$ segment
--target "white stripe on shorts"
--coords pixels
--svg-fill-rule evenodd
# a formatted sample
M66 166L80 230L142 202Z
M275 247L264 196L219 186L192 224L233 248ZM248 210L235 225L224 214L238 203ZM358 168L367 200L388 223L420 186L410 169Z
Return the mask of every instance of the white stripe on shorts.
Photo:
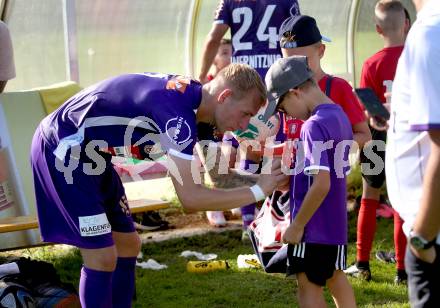
M336 258L335 269L338 270L345 270L346 268L346 264L345 249L345 245L338 245L337 260Z
M305 252L305 242L302 243L294 245L293 254L293 256L301 258L304 258Z

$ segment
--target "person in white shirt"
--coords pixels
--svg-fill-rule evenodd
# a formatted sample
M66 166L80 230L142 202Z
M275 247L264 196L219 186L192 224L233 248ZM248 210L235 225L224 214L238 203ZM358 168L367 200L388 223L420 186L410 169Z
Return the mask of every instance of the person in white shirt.
M417 18L408 35L403 53L399 61L392 91L391 111L392 115L389 124L386 163L387 188L390 200L405 222L403 229L410 238L405 261L408 280L410 302L413 307L438 307L440 303L440 228L440 65L440 0L413 0L418 12Z

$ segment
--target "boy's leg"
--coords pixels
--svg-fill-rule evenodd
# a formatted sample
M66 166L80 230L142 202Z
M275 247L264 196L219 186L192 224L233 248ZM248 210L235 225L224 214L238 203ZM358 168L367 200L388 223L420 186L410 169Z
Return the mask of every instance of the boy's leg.
M386 132L378 131L371 128L372 141L366 144L364 148L361 152L360 158L362 175L363 189L361 204L359 211L357 227L357 253L355 269L351 268L345 272L347 273L366 280L371 280L371 274L369 266L369 261L376 228L376 210L380 203L380 190L385 180L385 174L384 165L378 167L375 162L370 159L371 155L374 154L380 157L383 163L385 162L385 153L381 146L386 141ZM382 170L376 169L382 167Z
M141 246L141 240L136 232L127 233L113 232L113 237L116 247L118 256L115 271L114 269L112 284L112 291L113 307L131 307L131 304L135 288L135 270L136 258L139 253Z
M305 273L297 273L298 287L297 296L300 307L327 307L323 294L323 287L309 281Z
M365 179L363 179L363 191L361 203L358 216L357 227L357 255L356 259L358 263L367 265L369 261L373 241L376 229L376 211L379 205L380 194L380 190L369 185Z
M94 307L112 307L112 280L113 274L116 264L116 249L114 245L110 247L95 249L80 249L84 264L81 273L79 288L79 292L81 304L83 308Z
M356 304L353 290L346 276L343 272L339 270L335 270L333 276L327 280L327 285L333 297L335 303L337 307L345 307L349 308L352 307L356 307Z

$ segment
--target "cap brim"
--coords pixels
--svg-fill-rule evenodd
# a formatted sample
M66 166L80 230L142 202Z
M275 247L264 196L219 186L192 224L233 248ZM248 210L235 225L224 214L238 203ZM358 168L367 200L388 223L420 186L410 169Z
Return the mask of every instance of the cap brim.
M278 98L268 93L268 100L266 109L263 116L263 121L266 121L276 113L277 106L278 102Z
M332 42L332 41L329 37L323 36L321 33L321 40L327 42Z

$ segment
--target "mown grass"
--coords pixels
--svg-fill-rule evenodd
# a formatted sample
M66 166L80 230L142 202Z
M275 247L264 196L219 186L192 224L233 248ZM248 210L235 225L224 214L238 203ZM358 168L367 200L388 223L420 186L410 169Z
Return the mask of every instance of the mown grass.
M218 234L210 233L206 235L172 240L159 243L144 244L142 250L145 260L152 258L162 264L168 265L167 269L159 271L148 270L137 268L136 275L137 298L133 307L297 307L297 302L295 297L296 281L286 280L282 274L267 274L260 270L241 270L237 268L236 259L239 254L253 253L252 248L248 245L241 244L241 231L231 231ZM375 260L373 255L371 265L373 281L365 282L349 278L354 288L357 302L360 307L408 307L406 287L401 285L397 286L393 284L395 270L393 265L381 263ZM69 250L63 249L58 246L35 248L22 251L22 255L29 256L33 258L52 262L57 269L63 281L78 285L81 262L78 250L74 249ZM227 260L232 267L228 270L201 274L191 273L186 271L187 260L179 256L183 250L194 250L206 253L218 253L218 259ZM379 219L373 253L380 249L389 250L393 248L392 239L393 225L391 219ZM349 262L353 262L355 258L356 218L355 214L350 214L349 247ZM326 293L326 299L330 306L334 306L330 294Z

